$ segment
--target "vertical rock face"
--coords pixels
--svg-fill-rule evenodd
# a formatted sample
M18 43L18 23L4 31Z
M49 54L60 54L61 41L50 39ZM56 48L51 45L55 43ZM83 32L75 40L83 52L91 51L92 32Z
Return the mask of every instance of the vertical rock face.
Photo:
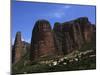
M76 20L80 26L81 31L85 42L87 42L91 41L92 35L93 35L93 31L92 26L87 17L81 17L83 18L79 18Z
M66 23L63 23L63 31L65 36L66 41L69 41L69 42L66 42L66 44L69 44L69 46L65 46L68 47L68 50L70 50L70 51L68 51L68 54L70 51L73 51L73 48L74 50L80 48L82 45L83 44L83 37L82 37L82 33L81 33L80 25L78 23L75 23L73 20L72 22L66 22ZM67 49L67 48L66 48Z
M71 52L73 48L73 43L74 41L73 40L74 36L73 38L74 34L73 36L72 24L70 23L66 23L68 22L61 24L63 25L62 29L64 37L63 38L63 44L61 45L63 45L62 49L63 49L64 54L67 54Z
M12 51L12 62L15 63L19 61L21 59L22 55L22 49L23 47L21 37L21 32L17 32L14 44Z
M42 57L55 55L56 52L55 49L54 43L53 34L51 30L51 27L48 21L44 20L40 20L38 21L37 21L32 32L31 45L30 52L30 56L31 60L34 60L36 58L37 60L38 57Z
M63 38L62 29L62 25L59 23L57 21L54 25L53 32L54 30L54 34L55 46L56 50L58 50L58 54L61 55L63 54L62 49Z
M63 53L63 54L67 54L73 51L73 50L80 49L84 43L86 43L91 42L92 38L93 37L95 32L94 33L95 28L89 21L87 17L80 17L82 18L78 18L78 19L67 22L61 23L55 23L54 27L53 31L54 29L54 35L55 43L57 47L56 46L57 50L64 52Z

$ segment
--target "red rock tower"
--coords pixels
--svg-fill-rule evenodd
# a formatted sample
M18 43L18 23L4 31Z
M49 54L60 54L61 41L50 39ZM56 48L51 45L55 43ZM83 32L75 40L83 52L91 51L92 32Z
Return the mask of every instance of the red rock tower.
M35 25L32 32L31 44L30 51L30 56L31 60L38 59L36 58L51 56L56 54L54 43L53 33L52 32L51 27L49 22L45 20L38 20Z
M12 62L15 63L19 61L21 59L22 55L22 49L23 47L21 37L21 32L17 32L16 35L16 36L13 48L12 49Z

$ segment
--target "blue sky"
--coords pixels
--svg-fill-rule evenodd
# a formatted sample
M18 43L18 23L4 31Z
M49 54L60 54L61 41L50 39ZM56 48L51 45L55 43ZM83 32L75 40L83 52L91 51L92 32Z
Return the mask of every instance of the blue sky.
M95 6L88 6L84 5L86 6L78 5L62 4L54 4L46 3L30 2L24 2L16 1L12 1L11 12L11 17L12 21L11 19L12 29L12 42L14 41L15 37L17 31L21 31L22 33L22 39L28 42L30 42L31 38L32 30L36 21L39 19L45 19L49 21L52 27L53 27L54 23L57 22L61 22L61 23L75 19L79 17L84 17L84 16L89 18L89 21L94 24L95 24Z

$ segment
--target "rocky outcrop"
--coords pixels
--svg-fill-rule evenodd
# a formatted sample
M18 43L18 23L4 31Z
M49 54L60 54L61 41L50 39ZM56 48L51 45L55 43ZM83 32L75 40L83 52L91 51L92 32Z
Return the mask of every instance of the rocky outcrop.
M21 32L17 32L16 35L15 41L13 46L12 44L12 63L16 63L22 59L25 55L29 55L30 48L30 44L26 42L21 40Z
M56 51L57 52L55 49L53 35L53 31L52 33L51 27L49 22L45 20L38 20L35 25L32 32L31 44L30 51L30 59L32 60L37 59L41 57L52 56L56 55Z
M93 35L93 31L94 31L92 27L93 27L91 23L89 21L87 17L80 17L82 18L77 18L79 19L75 20L76 23L77 21L80 26L81 32L83 36L85 42L87 42L91 41L92 35Z
M15 63L16 63L21 59L22 55L22 50L23 46L21 38L21 32L17 32L16 35L14 45L12 49L12 62Z
M95 33L95 26L90 23L87 17L82 17L68 22L60 23L55 23L54 27L53 31L54 29L54 37L57 50L59 50L61 54L61 50L63 54L67 54L73 51L74 50L80 49L83 45L84 44L90 42L91 42L92 39Z
M56 55L61 55L70 53L75 50L79 49L86 43L90 42L92 39L92 38L94 35L95 28L94 25L92 25L89 21L87 17L82 17L71 21L62 23L56 22L54 25L53 31L52 28L51 30L50 24L49 22L45 20L41 20L37 21L32 32L31 45L30 52L30 56L31 60L34 60L36 58L48 56L54 55L58 54Z
M32 32L31 43L32 44L25 43L27 42L22 42L21 39L21 32L17 32L14 45L12 50L13 52L12 51L13 57L12 55L13 60L11 61L16 62L18 62L21 58L23 56L27 53L29 53L30 59L31 61L36 60L43 57L50 57L54 56L65 55L70 53L81 48L84 44L91 42L91 41L96 39L96 29L95 25L91 24L88 19L87 17L82 17L71 21L62 23L56 22L54 25L53 29L51 29L50 23L46 20L39 20L36 22Z
M54 40L56 50L58 50L58 54L61 55L63 54L62 49L63 40L62 27L61 23L56 22L54 25L53 32L54 34L54 38L55 42Z

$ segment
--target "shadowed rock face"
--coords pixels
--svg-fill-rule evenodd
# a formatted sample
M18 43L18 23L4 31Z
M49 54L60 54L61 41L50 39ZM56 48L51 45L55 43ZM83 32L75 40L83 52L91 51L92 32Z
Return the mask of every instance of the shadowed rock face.
M54 43L53 34L51 30L51 27L48 21L44 20L40 20L38 21L37 21L33 29L32 34L31 42L30 55L31 60L38 59L36 58L42 57L55 55L56 52L55 49Z
M83 18L79 18L76 20L74 21L78 22L78 23L80 26L81 32L83 36L85 42L90 42L93 34L93 27L91 23L89 21L87 17L81 17Z
M16 36L14 44L12 51L12 62L15 63L16 63L21 59L22 55L22 50L23 46L21 38L21 32L17 32L16 35Z
M60 53L62 50L63 54L67 54L73 51L74 50L80 49L84 43L86 43L91 42L93 35L94 37L95 30L95 26L91 25L91 23L89 22L87 17L80 17L82 18L78 18L78 19L67 22L61 23L55 23L54 30L53 28L54 32L54 37L57 50L60 50Z
M56 50L58 50L58 54L61 55L63 54L62 49L63 40L62 27L61 23L56 22L54 25L53 32L54 30L54 37L55 43L54 41Z
M82 34L79 23L78 22L70 21L72 22L67 22L62 24L63 26L63 30L62 28L64 37L63 44L64 42L63 46L63 50L65 54L68 53L72 52L74 50L81 48L82 44L84 43ZM67 52L66 53L66 51L67 51Z

